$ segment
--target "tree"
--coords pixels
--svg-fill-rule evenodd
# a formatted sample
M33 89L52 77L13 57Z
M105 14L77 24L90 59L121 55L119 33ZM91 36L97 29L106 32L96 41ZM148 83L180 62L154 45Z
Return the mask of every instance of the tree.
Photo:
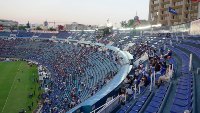
M26 26L21 25L17 27L19 28L17 29L22 30L26 30Z
M37 30L41 30L43 29L39 26L35 29Z
M26 25L27 28L30 28L30 24L28 20L28 23Z
M129 21L128 19L128 24L127 25L128 27L132 27L134 24L134 19L130 19Z
M52 27L50 27L49 30L51 31L55 31L57 30Z
M120 23L122 28L123 26L124 28L127 27L127 22L125 21L121 21Z
M58 29L59 31L63 31L64 30L64 26L62 25L58 25Z
M18 26L16 25L12 26L10 26L10 30L12 31L13 30L17 30Z

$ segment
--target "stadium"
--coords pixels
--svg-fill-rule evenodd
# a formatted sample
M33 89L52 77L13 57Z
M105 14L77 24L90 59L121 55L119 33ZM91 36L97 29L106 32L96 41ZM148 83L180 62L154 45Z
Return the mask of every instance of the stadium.
M15 21L0 20L0 112L3 113L93 113L200 113L199 103L200 97L200 10L197 18L190 17L190 21L185 21L177 19L167 20L169 25L162 24L162 19L155 17L146 22L139 20L139 16L135 16L131 25L124 25L132 22L121 22L121 28L116 28L107 20L107 26L85 26L81 24L74 23L70 25L64 30L64 26L59 25L56 29L52 27L47 29L48 23L54 23L54 27L56 22L44 22L44 26L35 28L31 28L29 22L25 25L25 29L14 29L19 24ZM150 7L154 10L155 5L168 3L168 1L150 0ZM168 9L170 17L179 15L175 6ZM197 3L200 9L200 2L193 0L191 4ZM170 2L181 2L179 1L171 0ZM184 15L189 13L183 12Z

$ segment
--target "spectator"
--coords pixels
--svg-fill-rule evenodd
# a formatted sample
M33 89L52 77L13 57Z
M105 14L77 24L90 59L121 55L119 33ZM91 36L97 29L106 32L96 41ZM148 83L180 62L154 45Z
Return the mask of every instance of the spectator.
M126 93L128 96L127 100L129 101L129 100L132 96L133 95L133 91L131 87L129 87L126 89Z
M112 56L113 52L111 51L106 52L102 51L97 51L98 47L94 47L92 46L88 48L83 47L79 45L68 44L64 42L60 43L61 42L55 42L47 40L37 40L37 41L30 39L21 39L19 38L6 40L0 37L0 56L5 58L10 57L30 60L34 61L39 62L39 65L45 66L51 74L51 76L42 78L44 79L43 83L41 87L49 89L42 94L43 103L42 112L54 112L67 111L71 108L75 106L89 97L88 95L93 95L111 80L119 69L120 65L114 60ZM91 78L92 79L96 78L97 74L89 72L91 70L95 70L92 72L97 72L96 68L101 71L106 69L104 68L107 67L106 72L105 70L103 74L98 72L99 79L91 80L87 78ZM100 67L95 64L98 63L102 63ZM94 81L91 86L90 81ZM38 73L43 73L43 69L42 71ZM58 107L56 106L61 105Z
M169 80L170 79L169 70L170 70L168 66L165 74L165 75L160 76L157 82L157 84L159 87L161 83Z

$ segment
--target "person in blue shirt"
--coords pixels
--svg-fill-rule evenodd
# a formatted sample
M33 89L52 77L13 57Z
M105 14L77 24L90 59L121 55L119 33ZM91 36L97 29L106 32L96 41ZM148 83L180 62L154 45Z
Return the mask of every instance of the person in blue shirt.
M167 59L171 58L172 54L172 50L168 50L167 54L165 54L164 58Z

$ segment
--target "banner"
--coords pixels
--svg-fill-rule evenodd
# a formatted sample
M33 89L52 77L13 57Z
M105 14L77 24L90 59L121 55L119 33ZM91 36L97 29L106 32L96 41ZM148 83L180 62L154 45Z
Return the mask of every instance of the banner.
M193 21L191 22L190 31L190 35L200 35L200 18L199 20Z
M185 32L189 32L190 28L190 23L186 23L184 24L183 24L171 26L171 32L176 33Z
M169 7L168 11L173 14L177 15L178 14L175 9L174 9L170 7Z

